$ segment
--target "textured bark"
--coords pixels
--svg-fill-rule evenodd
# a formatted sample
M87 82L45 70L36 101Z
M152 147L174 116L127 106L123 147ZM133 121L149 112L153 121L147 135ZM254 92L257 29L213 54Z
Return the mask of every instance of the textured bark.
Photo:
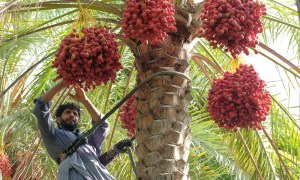
M189 167L187 160L189 154L190 136L190 129L188 125L191 119L188 113L188 109L190 97L190 85L189 81L179 76L171 75L173 76L162 76L153 78L150 82L144 85L137 93L136 103L138 112L136 118L136 124L138 131L136 136L138 145L137 144L136 153L138 157L137 168L138 179L167 179L165 180L189 179L188 174ZM138 48L140 55L136 62L136 66L138 71L138 82L142 81L154 73L164 71L177 71L189 75L188 63L188 59L184 44L181 38L173 36L164 41L162 45L154 47L144 44L140 45Z

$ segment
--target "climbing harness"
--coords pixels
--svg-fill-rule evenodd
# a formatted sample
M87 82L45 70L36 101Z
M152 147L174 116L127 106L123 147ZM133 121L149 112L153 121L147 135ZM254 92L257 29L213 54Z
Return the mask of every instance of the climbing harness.
M90 129L85 132L84 132L79 136L66 148L61 151L58 156L59 156L59 160L57 161L61 162L69 156L73 154L79 147L87 142L87 137L94 133L97 128L111 115L122 105L139 89L146 83L148 82L155 77L160 76L171 75L175 75L180 76L188 80L190 80L188 76L186 74L174 71L163 71L161 72L155 73L150 76L141 82L133 89L122 99L101 119L93 125ZM134 168L135 167L134 162L133 157L131 150L127 148L127 152L130 158L131 162ZM134 169L134 172L136 176L136 172L135 168ZM136 139L135 138L134 136L131 140L132 140Z

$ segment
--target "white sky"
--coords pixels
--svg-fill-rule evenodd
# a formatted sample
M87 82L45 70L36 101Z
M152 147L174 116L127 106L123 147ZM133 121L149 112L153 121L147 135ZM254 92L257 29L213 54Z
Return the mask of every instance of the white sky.
M292 113L296 119L299 119L299 114L300 114L299 110L300 102L299 103L300 95L300 88L298 84L293 80L293 75L289 74L289 79L286 75L283 69L280 67L277 69L274 64L274 63L267 59L261 55L254 55L252 56L245 57L245 60L249 63L253 64L254 68L259 74L261 79L263 79L267 84L267 88L272 95L278 94L278 99L282 102L285 107L299 107L297 108L293 108L287 109ZM280 38L274 43L274 47L272 47L275 51L285 57L289 60L293 59L292 53L288 53L287 50L288 46L286 38ZM290 96L290 102L288 102L288 96ZM291 79L293 83L288 83ZM281 60L277 61L283 64ZM280 81L283 80L284 84ZM279 68L279 73L278 71ZM280 76L279 74L280 71Z

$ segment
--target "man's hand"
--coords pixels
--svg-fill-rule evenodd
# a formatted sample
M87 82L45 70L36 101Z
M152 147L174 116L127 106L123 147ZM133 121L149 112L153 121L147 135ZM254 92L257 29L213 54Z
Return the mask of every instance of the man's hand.
M75 100L75 101L80 102L83 104L88 111L92 118L94 122L96 122L100 120L101 116L101 114L97 109L92 103L89 99L85 93L85 91L81 88L76 86L76 88L74 85L75 94L73 94L69 93L69 96Z
M111 149L108 151L99 156L99 160L101 163L101 164L105 166L111 162L119 153L123 153L126 152L126 147L131 147L133 144L132 140L126 139L127 140L123 140L114 145L113 149Z
M83 103L88 100L88 99L83 89L79 87L75 87L74 85L75 94L73 94L69 93L69 96L75 100L79 102Z
M114 145L114 150L119 153L122 153L126 152L126 147L130 147L134 144L133 143L130 139L124 139L126 140L121 140L121 141Z

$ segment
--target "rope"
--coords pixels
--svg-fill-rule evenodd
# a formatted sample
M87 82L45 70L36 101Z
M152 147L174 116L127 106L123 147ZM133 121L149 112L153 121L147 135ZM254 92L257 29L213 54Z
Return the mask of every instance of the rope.
M130 161L132 166L133 171L136 177L137 175L136 164L135 164L132 152L130 147L126 147L126 152L129 156ZM130 141L134 141L136 137L134 135L130 140Z
M132 166L133 171L135 175L136 176L137 176L137 172L135 162L134 161L132 152L130 147L126 147L126 152L129 156L130 161Z
M97 128L111 115L122 105L138 90L146 83L148 82L155 77L159 76L172 75L176 75L184 78L188 80L190 80L188 76L186 74L174 71L163 71L161 72L155 73L150 76L143 81L141 82L133 89L122 99L101 119L94 124L91 129L89 129L76 139L66 148L59 154L59 158L60 158L59 162L61 162L70 155L72 155L78 148L79 147L87 142L87 137L94 133ZM133 157L132 157L132 161L133 161ZM133 154L129 155L130 156L133 156L131 155Z

